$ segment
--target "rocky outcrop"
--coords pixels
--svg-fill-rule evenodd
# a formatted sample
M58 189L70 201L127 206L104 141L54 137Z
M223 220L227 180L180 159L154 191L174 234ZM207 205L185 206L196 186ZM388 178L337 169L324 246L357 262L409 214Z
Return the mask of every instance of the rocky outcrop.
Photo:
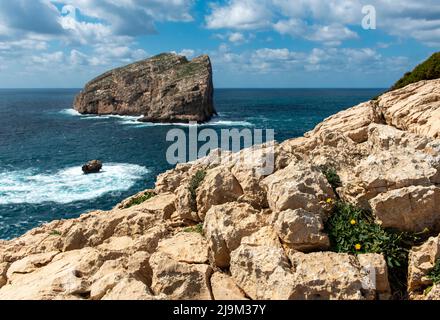
M353 299L357 300L388 299L391 295L387 257L378 253L352 255L330 251L333 247L325 228L335 203L339 199L370 211L374 222L386 228L415 232L427 229L436 236L440 231L440 141L436 132L439 104L436 95L440 87L440 79L414 84L341 112L325 120L305 136L279 143L261 145L235 153L215 150L208 157L181 165L158 176L154 190L146 190L124 201L112 210L91 212L76 219L52 222L30 231L18 239L0 242L0 299L241 299ZM408 285L409 297L415 299L440 299L440 285L434 283L429 275L440 257L439 237L433 237L420 246L412 248L409 256ZM266 154L273 151L273 170L259 170L267 161ZM340 178L336 182L328 175L329 169ZM194 184L194 177L204 177ZM358 222L347 220L347 226Z
M98 160L92 160L84 165L83 167L82 165L82 171L86 174L99 173L101 170L103 166L102 162Z
M166 53L107 72L88 83L75 100L74 109L83 114L92 114L105 115L110 114L119 115L144 116L140 121L153 122L187 122L191 121L200 122L208 121L216 113L213 103L212 67L208 56L201 56L189 62L185 57Z

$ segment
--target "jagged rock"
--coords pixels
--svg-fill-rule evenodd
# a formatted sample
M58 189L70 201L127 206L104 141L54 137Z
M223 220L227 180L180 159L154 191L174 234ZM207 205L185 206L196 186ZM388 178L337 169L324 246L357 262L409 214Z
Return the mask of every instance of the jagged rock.
M408 281L408 291L413 299L423 294L424 289L428 288L432 284L432 280L427 277L428 273L434 268L436 262L440 257L440 236L436 237L432 237L422 245L417 247L412 248L409 254Z
M252 246L265 246L277 248L281 248L282 247L281 243L277 234L274 230L272 226L264 226L254 233L246 237L242 238L241 244L246 244Z
M283 211L279 213L274 225L276 232L280 238L289 248L305 252L307 251L320 250L325 250L329 248L330 244L328 236L322 232L324 227L321 217L319 215L308 212L302 209L290 210Z
M241 239L259 230L265 223L265 216L246 203L228 203L223 205L214 206L207 212L204 224L204 231L213 255L213 260L216 266L221 268L225 268L229 266L231 251L235 250L241 243Z
M405 188L390 191L379 195L370 201L373 212L378 221L383 227L416 232L420 232L427 228L431 230L440 230L440 188L432 186L430 187L412 186Z
M199 264L189 264L176 261L171 256L161 252L157 252L152 255L150 260L150 264L153 272L153 276L151 288L155 295L164 294L170 299L177 300L210 300L212 297L209 289L210 285L209 281L213 271L209 265Z
M209 171L201 184L197 190L197 203L198 215L203 222L207 211L213 206L236 201L244 193L238 181L230 171L223 167L219 167Z
M99 173L101 170L103 166L102 162L98 160L93 160L89 162L82 167L82 171L86 174Z
M440 138L440 79L428 81L421 81L407 86L401 89L389 92L378 98L378 108L381 112L386 120L387 124L403 130L435 138Z
M32 255L26 257L11 264L6 273L7 278L9 282L14 282L15 278L20 276L24 274L28 274L33 272L42 267L43 267L51 262L55 256L59 254L56 250L55 252L51 252Z
M325 205L327 198L335 199L335 195L331 187L325 177L319 169L302 162L292 162L284 169L280 170L264 179L262 183L266 187L269 205L272 211L279 212L290 209L294 210L299 209L303 209L312 213L321 215L322 217L326 217Z
M374 288L379 299L383 300L387 300L391 298L391 289L388 276L388 270L387 263L384 256L380 254L362 254L358 256L358 260L360 264L363 269L368 275L374 285L373 288Z
M3 262L1 263L0 264L0 288L6 284L7 282L7 271L9 267L9 263Z
M215 272L211 278L211 286L214 300L248 300L245 295L242 291L234 282L231 277L227 275L220 272Z
M108 293L103 296L102 300L131 300L160 300L165 298L163 295L158 297L153 296L153 295L148 288L144 283L131 277L126 277L116 283L116 284Z
M264 246L252 246L244 244L232 252L230 270L235 283L244 290L247 296L254 300L284 300L291 299L294 294L294 279L293 274L290 269L290 264L282 249Z
M98 250L91 248L84 249L61 253L54 257L50 263L32 272L23 274L19 277L15 277L0 289L0 300L42 300L65 299L88 299L90 296L90 290L87 278L98 270L104 261Z
M201 56L189 62L185 57L172 54L160 54L160 55L107 72L88 83L75 100L74 107L78 112L85 114L97 114L101 115L110 114L144 116L142 121L157 122L186 122L191 121L204 122L209 120L216 112L213 105L213 90L211 61L208 56Z
M191 263L195 264L196 263L201 264L208 263L208 250L209 248L206 240L203 236L198 233L192 232L181 232L169 239L164 240L160 242L158 246L157 251L167 254L172 257L175 261L182 262Z
M372 283L367 272L361 267L356 257L345 254L341 254L329 252L310 253L306 254L297 252L289 255L294 276L294 292L293 299L331 300L337 299L340 300L354 300L373 299L375 296L375 283Z

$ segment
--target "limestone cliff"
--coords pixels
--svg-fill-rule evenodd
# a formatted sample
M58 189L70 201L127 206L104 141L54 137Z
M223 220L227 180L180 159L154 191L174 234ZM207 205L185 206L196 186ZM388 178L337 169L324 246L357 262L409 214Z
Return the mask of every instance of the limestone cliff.
M334 214L335 201L344 201L371 212L372 225L404 231L419 232L427 228L436 236L440 230L440 80L420 82L383 95L378 100L366 102L328 118L303 137L275 144L275 171L267 176L254 168L262 162L263 151L268 151L269 145L257 146L234 154L214 152L206 158L187 164L182 164L158 177L154 190L147 190L126 200L110 211L88 213L76 219L48 223L15 240L0 242L0 299L318 299L388 299L391 293L388 257L381 252L336 253L325 225ZM408 295L415 299L440 299L440 287L429 276L440 256L440 235L411 250L408 265ZM340 178L335 184L323 171L324 167L332 167ZM345 228L354 228L360 221L348 219L343 222Z
M189 61L184 57L173 54L160 54L160 55L107 72L88 83L75 100L74 109L83 114L110 114L140 116L145 116L141 121L158 122L187 122L191 121L202 122L209 121L212 116L216 114L213 102L213 94L212 69L209 57L205 55Z

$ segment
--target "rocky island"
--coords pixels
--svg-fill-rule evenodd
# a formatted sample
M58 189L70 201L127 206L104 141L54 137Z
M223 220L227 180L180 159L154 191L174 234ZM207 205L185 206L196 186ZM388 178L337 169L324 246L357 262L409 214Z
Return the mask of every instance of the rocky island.
M48 223L14 240L0 242L0 299L59 299L98 300L129 299L150 300L173 299L259 300L280 299L344 299L363 300L386 299L440 299L440 79L415 82L332 116L302 137L291 139L275 145L275 172L265 176L254 169L262 161L254 151L269 148L266 144L243 150L237 153L217 152L194 162L180 165L158 177L154 189L144 191L120 203L112 210L87 213L76 219ZM248 159L245 166L240 159Z
M205 122L210 120L212 116L216 114L213 101L213 94L212 67L209 57L204 55L189 61L185 57L170 53L164 53L142 61L109 71L89 82L76 98L74 104L74 109L82 114L144 116L140 121L151 122Z

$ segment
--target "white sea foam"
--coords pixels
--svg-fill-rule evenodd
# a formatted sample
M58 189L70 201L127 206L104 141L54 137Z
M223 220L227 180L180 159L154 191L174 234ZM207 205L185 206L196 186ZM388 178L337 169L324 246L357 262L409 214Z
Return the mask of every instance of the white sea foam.
M65 110L61 110L60 113L65 115L72 116L82 116L82 114L81 114L77 111L73 109L63 109Z
M137 128L147 127L162 126L179 126L186 127L195 126L197 124L179 123L163 123L141 122L137 121L138 119L134 120L128 120L120 121L120 124L133 126ZM219 126L228 127L250 127L254 126L252 123L245 121L214 120L209 122L197 125L199 127Z
M105 165L101 173L88 175L83 174L80 166L61 170L52 174L44 173L39 173L34 169L30 169L19 171L0 172L0 204L16 204L23 203L36 204L48 202L62 203L62 204L85 200L94 199L111 192L125 191L131 188L137 180L143 179L149 171L146 167L130 164L124 164L110 163Z

